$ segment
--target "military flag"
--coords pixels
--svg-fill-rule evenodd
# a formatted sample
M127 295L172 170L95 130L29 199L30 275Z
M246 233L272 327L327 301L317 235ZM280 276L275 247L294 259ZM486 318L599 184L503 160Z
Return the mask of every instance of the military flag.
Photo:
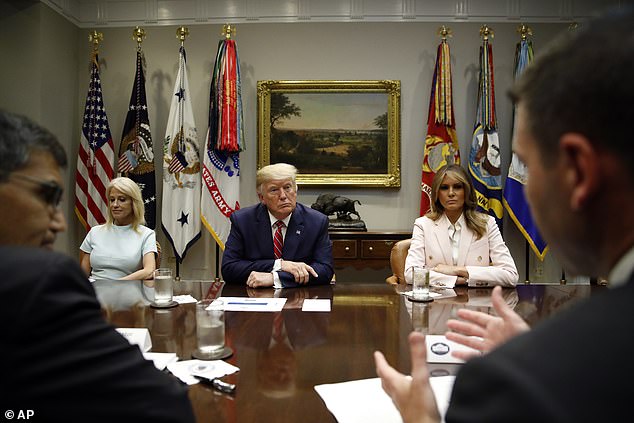
M179 66L172 98L163 148L163 185L162 208L162 224L163 230L172 246L177 259L181 264L189 247L195 243L200 237L201 222L200 217L200 167L198 138L192 108L187 75L185 47L181 45L179 52Z
M451 67L449 46L446 39L449 34L449 30L443 26L440 30L442 40L438 47L435 68L432 82L427 125L427 135L425 141L422 171L420 216L425 215L429 211L431 202L431 186L435 173L443 166L450 164L460 164L460 155L458 141L455 129L455 122L453 106Z
M239 177L240 173L239 154L244 148L244 141L239 61L235 41L227 37L219 42L212 78L210 92L209 125L204 150L202 172L201 218L204 225L214 238L220 248L224 250L226 240L230 230L229 216L239 208Z
M110 131L103 98L99 73L98 54L96 50L92 53L89 88L86 98L77 162L75 194L75 212L83 226L87 230L96 225L105 223L108 209L108 200L106 196L106 187L114 175L114 145Z
M469 158L469 168L477 198L478 209L495 217L498 227L502 229L503 206L502 201L501 171L500 166L501 162L500 147L497 130L497 120L495 108L495 100L492 47L488 40L493 34L492 30L486 25L481 28L480 33L483 37L483 43L480 49L480 66L478 100L476 117Z
M145 59L140 43L136 53L136 67L133 87L122 135L122 139L119 149L118 171L121 176L126 176L135 181L141 189L145 206L145 215L146 223L149 228L154 229L156 222L156 191L154 157L146 97L145 84Z
M536 225L533 220L524 192L524 187L527 177L525 165L519 159L515 153L513 153L506 182L504 189L503 198L504 207L536 255L543 260L547 251L547 244L542 238ZM518 78L524 70L533 60L533 51L532 42L524 36L516 47L514 73L515 78Z

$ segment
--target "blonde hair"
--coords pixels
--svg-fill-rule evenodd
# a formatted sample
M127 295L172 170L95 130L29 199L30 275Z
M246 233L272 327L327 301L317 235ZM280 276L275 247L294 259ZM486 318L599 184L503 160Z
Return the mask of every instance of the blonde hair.
M125 177L119 177L111 180L107 186L106 197L109 198L112 189L116 189L128 197L132 200L132 210L134 218L131 225L134 231L139 232L138 229L139 225L143 225L146 223L144 215L145 215L145 209L141 191L138 185L132 179ZM106 225L111 226L114 220L109 206L108 209Z
M477 205L475 190L467 172L461 166L454 164L444 166L440 169L436 173L432 182L431 192L431 209L425 216L434 221L438 220L444 213L444 208L438 198L438 191L446 175L462 183L464 188L464 197L463 214L468 228L477 234L477 239L480 239L486 233L487 221L487 215L483 213L476 211Z
M261 194L262 190L262 185L273 180L282 180L289 179L292 181L294 190L297 191L296 177L297 173L297 169L295 166L285 163L276 163L264 167L257 171L256 178L256 191Z

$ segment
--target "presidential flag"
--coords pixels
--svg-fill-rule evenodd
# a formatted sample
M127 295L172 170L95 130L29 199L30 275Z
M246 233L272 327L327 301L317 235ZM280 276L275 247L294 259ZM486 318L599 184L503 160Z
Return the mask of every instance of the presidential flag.
M146 225L154 230L156 221L156 191L153 147L149 121L145 87L145 58L142 50L139 45L136 56L136 68L134 82L127 114L123 130L122 139L119 150L118 171L120 175L128 177L136 182L141 189L145 206L145 215Z
M497 121L495 109L495 101L492 48L487 36L491 33L489 28L485 27L480 32L486 31L483 44L480 48L480 67L478 101L476 119L469 158L469 169L474 186L479 210L494 216L501 231L503 212L502 197L501 174L500 166L501 162L500 147L497 131Z
M443 166L450 164L460 164L460 156L458 140L456 135L452 93L452 82L449 46L444 38L438 47L435 68L432 83L428 116L428 127L425 142L422 170L420 216L424 215L430 210L431 202L431 185L436 172Z
M92 56L89 88L86 98L77 162L75 196L75 212L83 226L87 231L92 227L106 222L108 203L106 196L106 187L114 175L114 147L103 100L98 63L98 56L95 51Z
M229 218L232 213L240 208L239 199L239 152L244 149L244 142L239 61L235 41L230 39L224 39L219 42L210 91L210 102L209 125L205 145L202 174L201 220L223 251L231 227Z
M192 108L187 75L185 47L181 45L179 53L179 67L174 88L163 148L163 186L162 209L162 224L163 230L172 246L177 259L181 264L187 251L200 237L201 222L200 217L200 167L198 138Z
M523 235L533 251L541 261L543 260L547 251L547 244L542 238L536 225L533 220L524 192L524 188L527 177L526 167L519 159L515 153L513 153L508 175L504 189L504 194L503 203L510 217L515 223L520 231ZM524 38L516 46L514 78L518 78L524 70L533 60L533 51L532 42Z

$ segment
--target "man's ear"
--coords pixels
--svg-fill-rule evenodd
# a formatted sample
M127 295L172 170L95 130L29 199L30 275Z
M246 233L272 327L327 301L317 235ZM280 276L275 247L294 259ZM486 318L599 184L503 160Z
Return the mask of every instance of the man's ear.
M259 201L262 203L263 201L263 197L262 193L258 191L257 193Z
M564 173L566 179L564 182L570 187L570 206L572 210L577 211L585 207L595 194L600 184L599 158L598 153L591 143L589 139L583 135L578 133L565 133L560 138L560 153L564 159L567 168Z

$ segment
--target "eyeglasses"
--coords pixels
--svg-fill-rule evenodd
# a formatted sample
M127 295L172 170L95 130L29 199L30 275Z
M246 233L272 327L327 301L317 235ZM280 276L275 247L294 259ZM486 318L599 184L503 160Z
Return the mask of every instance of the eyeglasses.
M13 173L10 175L20 179L36 184L40 187L40 194L44 201L55 208L59 208L62 198L64 190L60 185L52 181L47 181L32 177L24 174L17 173Z

